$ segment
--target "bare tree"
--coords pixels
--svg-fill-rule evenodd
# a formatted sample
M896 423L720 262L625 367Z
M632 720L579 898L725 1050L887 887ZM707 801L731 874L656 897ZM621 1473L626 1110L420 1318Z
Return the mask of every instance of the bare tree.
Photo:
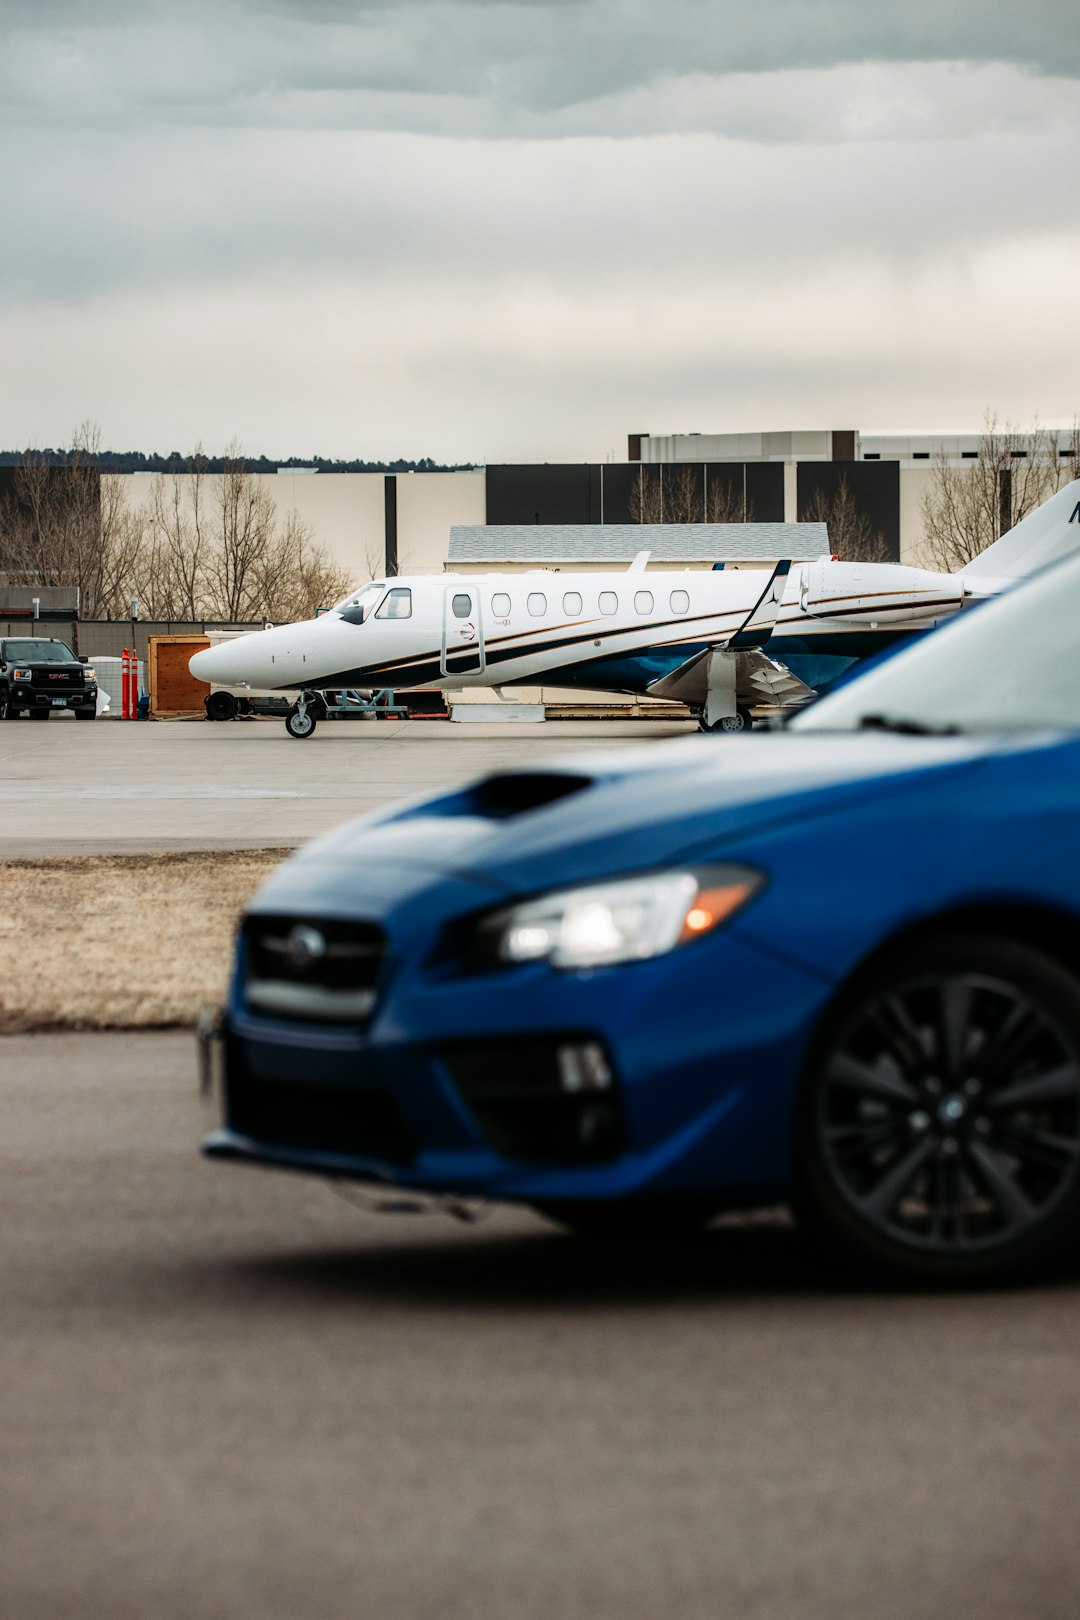
M847 476L843 474L835 491L828 495L819 487L801 515L802 521L826 523L831 553L846 561L881 562L889 560L889 548L883 535L859 508L850 487Z
M923 566L946 572L957 572L1044 501L1070 476L1076 459L1059 457L1057 436L1036 423L1026 432L1011 424L999 425L995 413L987 410L977 457L960 467L950 463L943 451L934 458L930 483L924 494L922 506L924 534L918 557Z
M747 497L744 479L732 476L733 469L686 464L670 467L659 464L655 466L639 465L639 476L630 493L630 522L646 524L675 523L704 523L716 524L749 522L753 520L752 504Z

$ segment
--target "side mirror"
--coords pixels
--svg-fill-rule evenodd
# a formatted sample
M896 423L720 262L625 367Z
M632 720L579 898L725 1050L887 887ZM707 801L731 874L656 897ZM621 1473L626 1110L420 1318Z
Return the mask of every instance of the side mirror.
M88 655L78 655L78 661L82 664L88 664Z

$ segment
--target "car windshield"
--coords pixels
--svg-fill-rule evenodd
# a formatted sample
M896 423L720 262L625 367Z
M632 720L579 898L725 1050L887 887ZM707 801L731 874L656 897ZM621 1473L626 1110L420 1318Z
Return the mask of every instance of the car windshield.
M362 588L355 591L336 605L332 611L354 624L359 624L368 616L385 591L386 587L385 582L372 582Z
M1080 554L1048 568L974 611L967 610L941 629L907 647L793 719L791 728L799 731L877 729L913 732L977 732L1053 728L1080 729Z
M20 638L4 642L4 656L6 662L45 663L71 663L76 661L75 656L66 644L55 640Z

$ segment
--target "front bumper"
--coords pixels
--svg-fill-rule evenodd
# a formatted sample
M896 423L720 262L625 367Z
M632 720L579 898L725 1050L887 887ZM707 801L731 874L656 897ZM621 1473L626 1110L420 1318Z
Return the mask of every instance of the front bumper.
M55 692L23 683L19 683L11 687L9 702L11 707L20 709L41 708L69 708L76 709L91 708L96 709L97 686Z
M735 1202L784 1196L790 1181L793 1102L804 1042L828 992L825 985L730 933L660 959L584 974L561 974L543 965L448 980L402 971L366 1030L253 1017L236 992L220 1028L218 1065L223 1123L203 1143L207 1155L428 1192L519 1201L708 1194Z

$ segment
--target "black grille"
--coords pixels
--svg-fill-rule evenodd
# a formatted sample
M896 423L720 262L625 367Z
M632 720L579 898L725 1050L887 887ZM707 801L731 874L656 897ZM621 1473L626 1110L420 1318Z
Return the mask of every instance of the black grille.
M543 1038L463 1043L446 1049L441 1055L452 1080L484 1135L496 1151L509 1157L535 1163L582 1164L609 1162L619 1156L625 1136L617 1091L567 1091L559 1058L560 1047L573 1046L575 1037Z
M80 666L73 669L62 668L58 669L31 669L31 687L45 689L61 694L72 691L82 691L84 684L83 672Z
M244 926L247 955L245 994L250 1007L284 1017L359 1023L370 1017L385 956L385 936L375 924L334 919L255 915L248 918Z
M406 1166L413 1161L414 1149L410 1134L391 1096L377 1088L342 1087L261 1079L230 1067L225 1084L225 1113L228 1126L236 1132L272 1146L374 1158Z

